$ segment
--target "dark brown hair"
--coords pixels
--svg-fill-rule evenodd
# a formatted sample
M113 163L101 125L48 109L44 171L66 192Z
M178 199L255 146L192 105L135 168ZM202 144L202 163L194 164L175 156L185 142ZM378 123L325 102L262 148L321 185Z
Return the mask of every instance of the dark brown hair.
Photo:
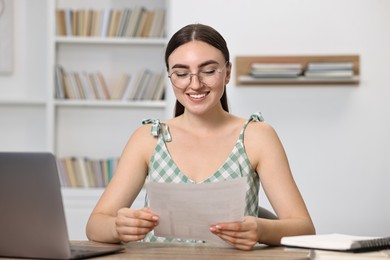
M201 24L191 24L182 28L173 35L168 43L165 53L165 60L167 71L169 70L168 58L174 50L184 44L195 40L200 41L207 43L221 51L224 57L226 62L229 62L230 56L228 48L225 40L220 33L213 28L209 26ZM222 106L225 111L229 112L226 91L226 86L224 86L224 92L220 100ZM174 117L176 117L184 113L184 106L177 100L176 100Z

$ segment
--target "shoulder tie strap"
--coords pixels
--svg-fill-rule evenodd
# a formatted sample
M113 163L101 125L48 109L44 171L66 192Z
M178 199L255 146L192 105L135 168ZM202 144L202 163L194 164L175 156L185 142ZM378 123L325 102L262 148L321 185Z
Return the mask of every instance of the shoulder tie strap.
M152 124L150 134L153 136L157 137L161 135L162 135L164 141L167 142L171 142L172 139L170 134L168 125L164 123L160 122L160 120L158 119L146 119L141 121L143 125L150 124Z
M252 114L248 120L247 120L242 129L240 134L239 141L243 141L244 135L245 130L248 124L252 121L259 122L263 122L264 120L263 116L262 116L261 112L257 112L253 114Z
M252 114L250 118L247 123L248 123L253 120L254 121L263 122L264 120L263 116L262 116L261 112L257 112L257 113Z

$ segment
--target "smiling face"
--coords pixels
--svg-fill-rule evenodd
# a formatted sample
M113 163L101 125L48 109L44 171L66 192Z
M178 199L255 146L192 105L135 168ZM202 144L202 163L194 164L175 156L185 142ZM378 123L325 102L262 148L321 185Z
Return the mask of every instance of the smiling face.
M174 50L168 58L169 67L168 72L174 82L173 78L180 79L180 82L189 82L189 84L172 84L175 95L177 99L185 108L186 112L190 112L198 114L207 112L214 108L222 109L220 101L224 91L224 86L230 81L231 67L226 61L221 51L210 45L202 41L195 40L182 45Z

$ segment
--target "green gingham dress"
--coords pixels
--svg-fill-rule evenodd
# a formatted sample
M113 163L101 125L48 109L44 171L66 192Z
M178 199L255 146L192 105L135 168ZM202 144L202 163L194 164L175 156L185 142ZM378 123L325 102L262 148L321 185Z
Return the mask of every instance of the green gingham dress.
M229 156L216 172L201 183L215 182L244 177L247 179L246 206L245 211L245 215L253 216L257 216L258 208L259 177L253 168L246 153L244 145L244 133L249 122L254 121L260 122L264 121L261 113L255 113L247 120L242 129L235 145ZM151 135L157 137L158 139L154 152L149 163L148 174L148 181L170 183L192 183L196 186L196 183L181 172L171 157L166 146L166 142L171 142L172 138L168 126L157 119L148 119L141 122L144 124L152 124L151 129ZM151 230L143 240L143 242L203 242L196 240L188 240L172 238L156 237ZM145 203L145 207L148 207L148 199L146 194Z

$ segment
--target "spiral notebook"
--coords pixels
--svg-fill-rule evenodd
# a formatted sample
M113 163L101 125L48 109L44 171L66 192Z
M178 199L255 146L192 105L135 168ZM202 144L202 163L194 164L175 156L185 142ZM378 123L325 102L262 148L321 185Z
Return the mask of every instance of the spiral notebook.
M379 250L390 249L390 237L378 237L356 236L341 234L324 234L320 235L314 235L292 236L282 238L281 242L282 246L291 247L313 249L329 250L334 251L362 252L375 251Z

